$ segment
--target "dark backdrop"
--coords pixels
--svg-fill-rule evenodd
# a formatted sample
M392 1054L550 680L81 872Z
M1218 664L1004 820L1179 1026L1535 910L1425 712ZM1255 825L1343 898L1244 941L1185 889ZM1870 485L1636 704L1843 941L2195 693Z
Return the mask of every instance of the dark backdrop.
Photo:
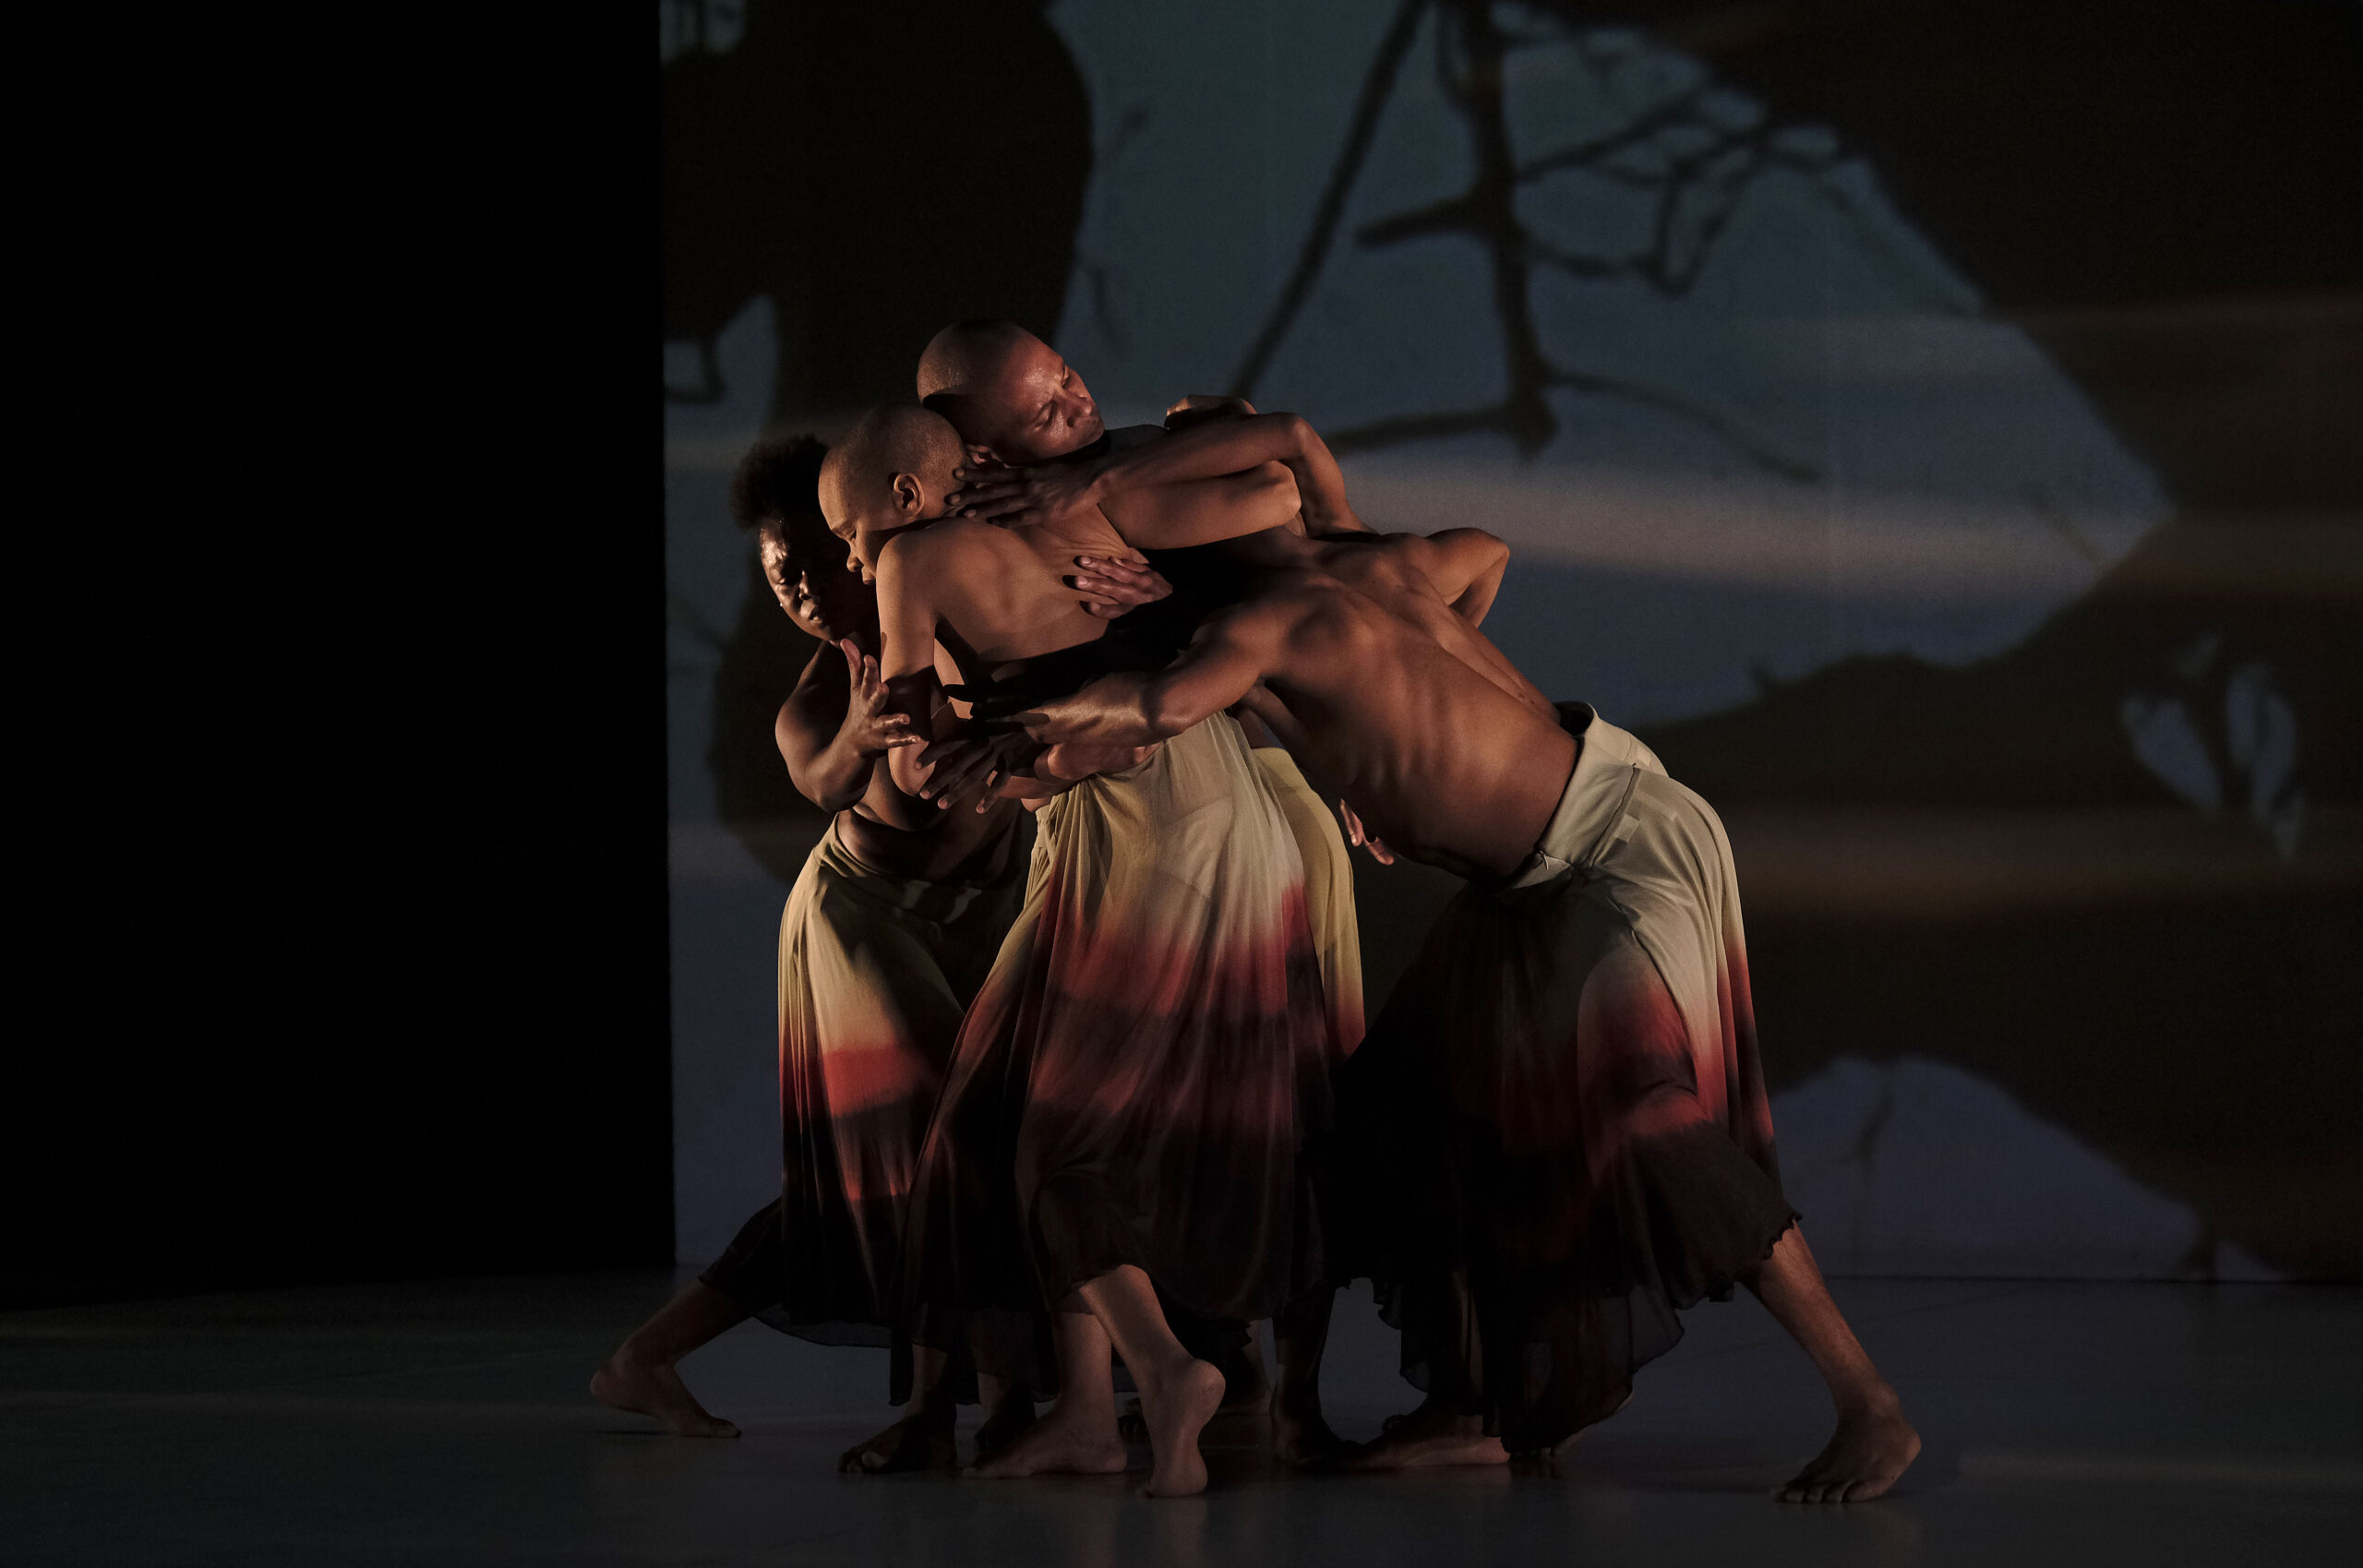
M818 825L779 776L769 718L805 658L722 513L727 464L762 426L829 434L865 401L899 395L932 327L963 313L1014 316L1051 336L1121 423L1186 391L1229 390L1305 413L1338 446L1363 515L1385 527L1481 522L1519 551L1487 629L1553 697L1584 697L1640 733L1730 823L1791 1190L1835 1271L2352 1278L2363 1274L2363 1074L2350 992L2363 916L2363 11L2339 0L2110 6L2093 0L1209 0L1187 12L1106 0L668 2L666 292L674 530L676 823L738 835L674 885L678 1015L679 1220L685 1258L721 1245L775 1155L767 1089L771 916ZM1445 892L1444 878L1357 870L1368 983L1382 997ZM2090 569L2007 634L1962 634L1981 564L2075 556ZM1955 557L1920 534L1888 601L1855 548L1919 503L1962 508ZM1795 577L1738 583L1805 495L1828 508ZM1665 547L1702 496L1736 520L1716 545ZM1670 673L1712 654L1734 678L1705 696ZM1824 223L1794 218L1801 170L1823 185ZM1872 250L1929 269L1871 287Z
M84 575L36 612L78 628L62 661L78 679L26 772L46 785L21 834L49 873L21 904L5 1305L278 1282L669 1261L671 1251L664 847L660 435L652 377L660 317L658 75L642 11L571 15L562 29L483 11L394 25L366 13L174 40L103 28L47 56L80 82L80 115L53 121L38 145L66 239L46 300L66 382L46 395L72 457L57 515Z

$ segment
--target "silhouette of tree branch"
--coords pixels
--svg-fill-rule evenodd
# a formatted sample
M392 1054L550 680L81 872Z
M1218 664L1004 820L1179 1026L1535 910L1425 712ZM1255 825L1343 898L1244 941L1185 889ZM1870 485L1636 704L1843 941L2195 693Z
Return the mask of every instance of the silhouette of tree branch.
M1480 408L1374 421L1339 435L1341 450L1481 430L1506 435L1528 459L1547 446L1559 428L1547 396L1554 387L1637 402L1697 424L1768 471L1802 481L1818 476L1818 466L1782 453L1723 413L1670 389L1641 381L1557 369L1544 353L1531 310L1532 270L1538 266L1584 281L1635 277L1665 298L1688 294L1750 189L1769 172L1792 171L1814 181L1822 197L1860 224L1859 208L1820 180L1843 161L1840 149L1806 150L1749 103L1736 103L1709 78L1668 94L1614 127L1520 162L1511 144L1504 104L1505 64L1516 48L1573 46L1595 78L1615 60L1567 23L1547 18L1542 29L1507 30L1488 0L1409 0L1398 9L1366 77L1349 134L1290 276L1233 380L1234 394L1251 397L1319 279L1420 21L1432 4L1438 13L1438 84L1469 137L1475 172L1467 189L1448 198L1362 224L1352 236L1366 250L1443 234L1466 235L1484 247L1506 382L1501 401ZM1636 254L1606 255L1566 248L1533 233L1516 210L1520 188L1565 172L1580 172L1626 188L1654 193L1650 242Z
M1401 64L1414 40L1429 0L1402 0L1367 72L1343 148L1314 212L1313 221L1294 268L1264 327L1231 378L1231 395L1249 399L1322 270L1346 203L1365 162Z
M1503 345L1508 432L1522 456L1532 458L1558 431L1545 394L1552 377L1532 317L1528 239L1515 214L1517 174L1503 101L1507 41L1494 20L1491 0L1447 0L1452 26L1445 36L1457 41L1464 61L1457 72L1440 56L1445 91L1470 133L1478 173L1465 199L1469 209L1468 228L1486 247Z

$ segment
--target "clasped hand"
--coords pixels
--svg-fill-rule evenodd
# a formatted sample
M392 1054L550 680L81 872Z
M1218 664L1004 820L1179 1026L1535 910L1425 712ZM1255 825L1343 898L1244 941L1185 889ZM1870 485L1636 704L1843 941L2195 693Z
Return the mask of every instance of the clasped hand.
M1021 521L1052 523L1096 506L1102 464L1097 461L1070 461L1024 467L962 466L954 473L961 487L946 495L945 503L962 517L1008 525Z
M1131 747L1077 743L1043 745L1013 723L1000 722L973 726L961 735L934 742L919 752L919 762L933 769L919 794L945 809L973 798L977 811L986 810L995 799L1008 797L1039 800L1096 773L1122 772L1147 760L1159 748L1156 745Z
M1004 795L1021 795L1032 792L1023 787L1011 788L1012 782L1032 774L1045 748L1016 726L996 724L976 724L926 746L918 754L918 762L930 771L918 793L945 810L972 799L978 812Z

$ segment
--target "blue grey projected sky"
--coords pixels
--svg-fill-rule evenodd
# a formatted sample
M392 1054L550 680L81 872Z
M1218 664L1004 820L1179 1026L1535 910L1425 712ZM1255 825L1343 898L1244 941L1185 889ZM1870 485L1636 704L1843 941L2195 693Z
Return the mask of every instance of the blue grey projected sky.
M1757 667L1789 678L1849 652L1902 651L1958 663L2009 648L2088 584L2167 510L2162 490L2019 330L1978 316L1975 293L1891 210L1869 172L1820 127L1768 126L1755 102L1714 84L1698 63L1617 32L1577 33L1505 6L1495 14L1511 36L1503 103L1518 179L1513 216L1535 261L1527 297L1536 347L1571 383L1546 394L1557 432L1529 459L1505 433L1472 432L1366 447L1346 463L1358 505L1381 526L1483 525L1511 539L1520 557L1490 630L1545 688L1633 721L1664 720L1745 700ZM1063 0L1049 13L1090 82L1098 155L1058 342L1118 422L1152 417L1177 393L1230 387L1296 269L1394 8L1350 0L1219 0L1181 7ZM1456 61L1433 10L1401 60L1311 290L1282 325L1253 396L1340 433L1479 408L1505 395L1505 337L1482 240L1417 221L1470 188L1478 150L1449 94Z
M1111 424L1153 422L1174 397L1249 383L1260 406L1297 410L1344 444L1351 494L1375 525L1426 530L1469 522L1506 536L1517 555L1487 630L1553 696L1590 700L1620 723L1661 722L1746 701L1760 673L1789 679L1850 654L1902 651L1955 664L2004 652L2087 588L2169 509L2161 488L2021 331L1985 314L1973 290L1891 208L1867 168L1821 126L1772 125L1694 61L1618 32L1576 33L1506 4L1504 112L1515 179L1488 220L1530 263L1515 311L1497 299L1488 235L1457 225L1479 154L1452 95L1460 70L1429 8L1350 160L1348 133L1396 7L1365 0L1056 0L1047 14L1081 68L1094 112L1094 165L1057 344L1094 387ZM710 1256L777 1178L771 967L781 889L717 820L707 762L717 642L747 591L748 552L722 512L726 473L774 407L774 302L757 297L714 343L721 401L667 404L677 1205L683 1258ZM1785 1171L1841 1271L2165 1275L2187 1264L2201 1223L1981 1078L1905 1052L1896 1062L1845 1060L1776 1097ZM2179 699L2128 694L2127 745L2195 805L2209 806L2215 775ZM2287 773L2292 721L2261 666L2233 687L2234 756ZM1507 420L1518 353L1550 375L1533 392L1548 425ZM708 5L703 48L737 42L736 5ZM698 345L667 345L668 382L701 381ZM2226 1244L2213 1264L2226 1278L2266 1272ZM2294 806L2268 825L2285 856L2297 831Z

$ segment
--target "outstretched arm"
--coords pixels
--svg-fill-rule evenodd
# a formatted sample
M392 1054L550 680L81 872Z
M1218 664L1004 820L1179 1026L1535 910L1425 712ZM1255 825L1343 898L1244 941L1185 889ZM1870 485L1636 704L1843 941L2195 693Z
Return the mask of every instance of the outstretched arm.
M1280 646L1278 617L1263 606L1247 606L1206 623L1191 647L1161 673L1108 676L1075 693L1017 716L1015 721L1037 743L1123 748L1143 747L1168 739L1244 699L1274 664Z

